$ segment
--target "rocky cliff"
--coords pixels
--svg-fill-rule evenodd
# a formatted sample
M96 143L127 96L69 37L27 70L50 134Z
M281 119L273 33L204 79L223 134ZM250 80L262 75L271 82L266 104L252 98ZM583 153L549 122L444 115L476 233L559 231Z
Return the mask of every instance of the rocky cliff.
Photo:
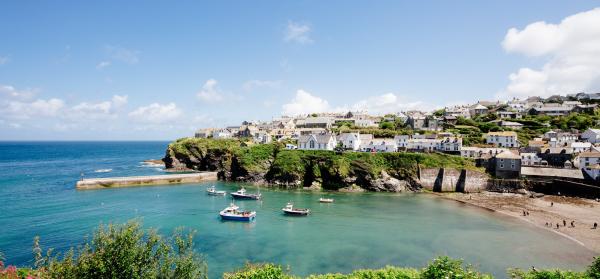
M422 187L417 174L420 167L430 168L441 167L459 169L474 169L472 162L456 156L437 154L391 153L379 153L375 154L351 152L338 153L327 151L285 150L281 144L249 145L237 140L217 140L185 138L170 144L163 159L168 170L184 170L217 171L220 180L239 181L293 188L308 187L332 190L357 190L399 192L410 191L419 191Z

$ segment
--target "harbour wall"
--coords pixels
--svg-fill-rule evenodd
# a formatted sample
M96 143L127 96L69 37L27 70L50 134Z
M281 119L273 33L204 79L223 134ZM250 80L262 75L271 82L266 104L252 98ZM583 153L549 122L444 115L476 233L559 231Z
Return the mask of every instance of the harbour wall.
M485 173L469 170L462 170L446 168L423 168L419 170L418 176L420 184L426 189L437 192L479 192L487 189L489 178Z
M200 173L177 174L146 176L123 177L103 178L96 178L82 179L76 183L76 189L82 190L114 188L123 187L139 186L160 185L195 183L207 181L214 181L218 179L217 172L198 172Z

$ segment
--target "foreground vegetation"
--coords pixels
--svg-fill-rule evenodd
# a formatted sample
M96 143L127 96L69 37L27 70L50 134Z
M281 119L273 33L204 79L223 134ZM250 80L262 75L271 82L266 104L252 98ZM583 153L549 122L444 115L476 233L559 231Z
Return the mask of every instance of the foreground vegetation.
M168 167L175 167L176 161L189 169L219 171L225 178L233 180L254 179L264 179L267 183L272 183L309 186L312 182L317 181L322 184L323 188L333 190L349 186L348 179L355 178L352 183L369 190L369 181L381 177L382 170L399 179L414 179L418 168L435 168L476 169L472 161L458 156L436 153L427 154L421 153L378 153L289 150L281 143L253 145L237 139L223 140L192 138L185 138L175 141L169 145L165 159Z
M54 255L51 249L43 253L38 237L34 239L33 256L33 267L4 266L2 254L0 254L0 279L35 278L43 279L76 278L115 278L119 279L140 278L207 278L207 267L204 260L193 248L193 232L184 233L180 228L169 238L158 235L155 230L144 230L139 221L131 221L122 225L99 226L92 239L60 256ZM412 278L416 279L461 278L469 279L494 278L490 275L482 273L462 261L443 256L435 259L422 269L390 266L380 269L360 269L348 274L335 273L331 274L311 275L306 279L337 279ZM572 279L587 278L600 279L600 258L597 258L586 271L580 272L560 270L528 270L512 269L507 272L507 277L526 279ZM254 264L248 263L241 269L223 274L223 279L300 279L278 265L268 263L264 264Z

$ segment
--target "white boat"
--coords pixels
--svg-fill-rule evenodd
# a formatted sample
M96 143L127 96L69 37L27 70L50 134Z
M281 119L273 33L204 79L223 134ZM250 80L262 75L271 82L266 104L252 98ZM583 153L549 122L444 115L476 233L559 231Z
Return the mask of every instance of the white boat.
M320 198L319 201L321 203L333 203L334 201L334 199L328 198Z
M256 212L254 211L239 211L239 207L237 206L233 203L231 203L230 206L219 212L222 219L223 220L242 221L247 222L252 221L254 220L256 216Z
M236 192L231 193L231 196L235 199L257 200L261 199L261 195L260 193L254 194L248 194L245 189L245 188L242 187L241 189Z
M283 212L288 215L305 216L309 214L310 214L310 209L296 208L294 208L293 203L289 202L288 202L286 206L282 209Z
M226 195L226 191L218 190L217 191L214 185L209 187L208 186L207 191L206 189L208 195L218 196L222 196Z

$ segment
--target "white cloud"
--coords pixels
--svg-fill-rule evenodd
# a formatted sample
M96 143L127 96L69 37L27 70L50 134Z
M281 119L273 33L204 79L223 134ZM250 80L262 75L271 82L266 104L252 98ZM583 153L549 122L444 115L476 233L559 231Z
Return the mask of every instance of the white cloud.
M173 121L177 119L182 115L182 111L177 107L175 103L171 103L163 105L158 103L152 103L151 105L145 106L140 107L133 111L128 114L130 118L131 118L135 121L142 123L158 124L167 123Z
M0 83L0 97L5 96L3 97L8 97L9 99L24 100L30 100L37 92L37 90L33 89L18 90L12 86L8 85L1 85Z
M297 91L295 96L290 103L284 104L282 108L284 115L297 115L313 113L321 112L325 112L331 109L328 102L325 100L313 95L306 91L301 89Z
M101 62L97 64L96 69L99 69L100 70L110 66L111 64L111 62L109 61L101 61Z
M275 89L280 87L283 81L279 80L273 80L275 81L269 80L250 80L246 82L245 82L243 86L243 89L247 91L251 91L257 88L264 88Z
M304 44L312 43L313 41L310 36L311 28L308 24L297 23L289 21L285 31L284 38L284 42L294 42Z
M532 57L541 57L548 60L539 70L528 67L521 68L509 76L510 82L505 89L498 93L497 97L502 99L514 97L522 97L535 95L542 96L547 96L555 94L566 94L587 91L600 91L600 7L592 10L565 17L558 25L541 21L530 24L521 30L512 27L507 33L502 44L505 50L510 53L517 53Z
M104 47L106 51L111 58L111 59L116 60L127 63L128 64L135 64L139 62L139 59L140 51L136 50L133 50L117 46L108 45Z
M63 100L54 98L48 100L38 99L32 102L12 101L8 101L5 106L0 108L0 113L1 111L3 117L15 119L29 119L35 116L38 117L52 117L57 116L60 111L66 106Z
M71 108L64 113L64 117L77 122L91 120L95 120L116 119L118 116L118 110L127 103L128 96L114 95L110 101L105 101L97 103L93 103L83 102L76 105Z
M9 62L9 57L7 56L0 56L0 65L3 65Z
M419 101L410 101L405 97L392 93L375 96L360 100L351 105L345 104L334 107L330 106L328 101L302 90L298 90L293 100L289 103L283 105L282 110L282 115L299 115L322 112L335 112L358 111L366 111L370 113L377 114L393 113L402 111L413 110L420 110L429 111L437 107L433 104L429 104Z
M197 97L202 101L210 103L219 102L224 100L224 95L220 92L219 91L217 85L218 81L214 79L210 79L206 81L201 90L197 93Z
M422 110L429 111L435 107L431 104L427 104L420 101L408 101L405 97L399 96L393 93L386 93L386 94L370 97L366 99L357 102L351 106L351 111L367 111L374 114L378 114L393 113L401 111L416 110Z

